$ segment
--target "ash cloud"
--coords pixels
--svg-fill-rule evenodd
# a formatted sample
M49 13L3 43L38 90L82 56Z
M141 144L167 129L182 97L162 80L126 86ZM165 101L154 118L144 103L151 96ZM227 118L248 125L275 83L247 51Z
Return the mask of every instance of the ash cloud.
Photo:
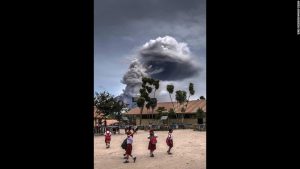
M122 80L121 82L126 85L126 87L124 91L123 89L123 94L120 95L121 98L125 103L130 104L131 104L131 99L137 95L135 94L138 94L142 84L142 77L146 77L149 76L145 73L146 69L140 64L138 60L134 60L130 65L129 69L125 75L124 75Z
M139 53L139 60L142 65L146 68L146 72L150 77L161 80L182 80L194 76L198 73L199 69L195 64L193 64L190 51L186 43L178 42L172 37L168 36L162 37L164 38L159 37L155 40L151 40L144 45L141 49Z
M200 66L193 62L193 58L191 53L186 43L182 42L177 42L177 40L170 36L159 37L154 40L151 40L138 49L135 60L130 65L129 69L123 77L121 82L126 85L126 87L121 96L122 100L131 105L131 98L137 95L141 86L142 82L141 80L143 76L161 80L162 81L179 81L196 76L200 71Z

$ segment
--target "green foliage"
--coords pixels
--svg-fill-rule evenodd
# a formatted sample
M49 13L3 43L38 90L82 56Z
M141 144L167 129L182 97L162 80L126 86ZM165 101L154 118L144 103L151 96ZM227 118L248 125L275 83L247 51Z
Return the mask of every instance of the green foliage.
M148 93L151 93L152 92L152 88L148 86L145 86L145 88L146 88Z
M145 103L145 98L143 97L139 97L137 101L137 103L138 107L143 108Z
M159 113L155 116L157 118L155 119L160 119L163 115L163 113L161 112L157 112Z
M146 106L148 112L150 108L151 107L149 102L147 102Z
M107 92L97 93L96 91L96 96L94 98L94 107L95 105L97 109L101 111L100 112L104 113L104 116L107 116L113 112L115 101L112 95L111 95Z
M119 121L121 121L122 117L121 109L122 110L124 108L126 108L126 104L122 101L120 100L116 100L115 98L115 102L113 107L114 117L116 119Z
M181 105L185 102L186 102L187 97L186 92L187 91L183 91L180 90L176 91L176 101Z
M164 111L166 111L165 107L158 107L156 111L158 112L157 116L155 117L158 119L160 119L162 116L167 115L169 114L165 114Z
M154 84L154 88L156 91L159 87L159 80L155 80L151 78L143 77L142 80L142 88L138 91L140 91L140 97L143 97L145 101L147 108L148 110L149 106L153 109L157 106L157 100L154 96L154 98L150 98L149 94L153 91L152 85L153 86ZM155 90L154 93L155 95Z
M155 97L155 93L156 91L159 87L159 80L155 80L151 78L145 77L143 77L142 80L142 88L138 91L140 91L140 98L139 98L137 102L138 106L141 110L140 114L142 118L142 113L145 103L148 111L151 107L152 109L152 113L153 113L155 108L157 105L157 100ZM153 95L154 93L154 98L152 98L149 96L152 92L153 90L152 86L153 87L154 85L154 90ZM141 117L140 119L140 125L141 123ZM144 98L141 100L139 100L141 98Z
M146 93L146 89L145 88L141 88L139 91L141 95L145 94Z
M168 115L169 118L176 118L176 114L173 108L170 108L168 112L169 112Z
M154 109L157 105L157 99L155 98L151 98L149 102L152 109Z
M189 85L189 89L190 95L194 95L195 93L194 87L193 83L190 83Z
M172 94L174 91L174 85L167 85L167 91L170 93L168 94Z
M121 110L126 107L126 105L123 101L119 100L112 95L107 92L97 93L96 91L94 99L94 107L95 105L97 109L104 114L105 118L115 118L119 121L121 120L122 116Z
M165 107L158 107L157 110L157 112L162 112L166 110Z
M154 79L153 84L156 90L159 88L159 80L155 80Z
M147 77L143 77L142 80L143 85L147 85L145 84L149 81Z
M205 118L206 116L206 114L202 109L198 108L196 113L196 117L199 118Z
M147 83L148 81L149 85L153 85L155 81L154 79L150 78L149 77Z

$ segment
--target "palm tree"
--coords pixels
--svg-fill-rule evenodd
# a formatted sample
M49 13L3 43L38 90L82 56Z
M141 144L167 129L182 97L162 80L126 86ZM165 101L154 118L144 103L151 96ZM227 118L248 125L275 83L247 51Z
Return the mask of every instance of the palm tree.
M156 90L159 88L159 80L151 79L153 78L143 77L142 80L142 88L138 91L140 91L140 96L144 98L144 105L146 102L146 107L148 111L151 106L152 109L152 117L153 119L154 110L157 105L157 99L155 97ZM154 93L154 98L150 98L149 96L153 90L152 86L154 86L154 90L153 95Z
M172 103L173 109L174 112L175 110L174 104L172 100L171 94L173 94L174 90L174 85L170 84L171 85L167 85L167 90L169 93L170 99ZM177 115L175 112L176 116L176 120L177 119Z
M141 124L142 118L142 114L145 103L145 98L143 97L139 97L137 101L137 104L140 109L141 109L140 114L140 126Z
M159 87L159 80L153 80L153 83L151 84L153 84L155 88L154 93L154 99L155 97L155 93L156 91Z
M147 113L149 113L149 110L151 106L149 102L147 103L145 104L147 105L145 105L147 109Z
M171 102L172 102L173 108L174 110L174 104L172 100L171 94L173 94L174 90L174 85L167 85L167 90L169 94Z
M186 91L183 91L179 90L177 91L176 92L176 99L180 106L182 106L185 101L186 103ZM181 107L181 111L182 115L181 113L182 119L182 124L184 119L184 114L183 114L185 111L184 107Z
M150 105L152 109L152 117L153 119L154 110L157 105L157 99L155 98L151 98L149 104L150 102Z
M189 95L187 101L185 110L186 108L187 110L187 108L189 101L190 96L195 94L195 92L193 83L190 83L189 86Z
M151 93L152 92L152 88L148 86L145 86L146 89L148 93Z

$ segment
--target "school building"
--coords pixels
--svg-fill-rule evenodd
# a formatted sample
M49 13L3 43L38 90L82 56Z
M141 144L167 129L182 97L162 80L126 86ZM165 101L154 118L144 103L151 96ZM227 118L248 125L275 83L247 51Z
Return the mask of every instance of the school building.
M180 112L181 108L177 106L176 102L164 102L157 103L157 105L152 114L152 109L148 110L145 106L143 109L142 116L142 121L141 126L146 126L150 124L156 125L160 125L166 122L166 120L168 124L179 123L195 125L198 124L202 124L206 122L206 118L199 119L197 118L196 113L199 108L206 112L206 100L204 99L198 99L200 100L195 100L189 101L186 111L183 113ZM140 122L140 117L141 109L138 107L136 107L127 112L126 115L131 116L132 119L135 119L135 122L138 126ZM173 108L173 104L174 104L176 115L177 113L177 118L169 118L165 115L170 108ZM164 115L159 119L155 118L159 113L157 110L160 107L164 107L165 111L163 113Z
M95 127L97 123L98 125L101 120L102 124L103 126L104 124L104 114L102 113L97 113L97 109L95 105L94 107L94 127ZM117 124L119 123L119 121L115 119L107 119L106 122L107 126Z

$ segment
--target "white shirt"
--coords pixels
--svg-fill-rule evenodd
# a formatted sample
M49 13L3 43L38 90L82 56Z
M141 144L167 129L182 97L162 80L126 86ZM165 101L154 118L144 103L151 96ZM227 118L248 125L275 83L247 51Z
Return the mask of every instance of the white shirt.
M173 138L171 134L169 132L168 137L170 140L173 140Z
M158 137L155 133L154 136L155 137L157 138ZM148 138L149 140L151 136L149 134Z
M133 142L133 137L132 136L128 136L127 139L127 144L132 144Z

